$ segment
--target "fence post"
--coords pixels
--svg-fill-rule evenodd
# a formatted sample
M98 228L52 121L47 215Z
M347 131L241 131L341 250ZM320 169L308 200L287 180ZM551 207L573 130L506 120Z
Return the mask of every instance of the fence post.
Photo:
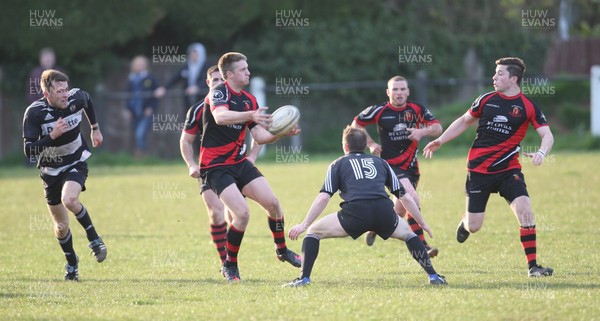
M291 141L291 145L294 147L300 147L301 149L302 145L301 134L297 135L290 137ZM298 98L295 98L292 100L292 104L299 108L300 104L300 102ZM298 126L300 126L300 123L298 123Z
M3 99L2 94L2 90L0 90L0 125L1 123L3 129L0 129L0 160L2 160L4 156L3 152L5 149L3 145L3 130L8 126L5 126L4 121L4 117L6 116L6 112L3 109L3 103L2 105ZM0 89L2 86L2 81L3 71L1 67L0 68Z
M106 145L110 145L110 142L107 144L107 140L110 140L110 134L112 131L110 127L113 124L107 124L105 121L108 110L108 103L107 94L103 83L99 82L94 88L95 94L92 98L94 102L95 107L96 119L99 125L103 134L104 143L98 148L101 150L109 150ZM88 132L84 135L88 138ZM89 130L91 131L91 127Z
M427 85L427 72L424 70L419 70L416 74L416 101L424 106L429 106L428 102Z
M600 65L596 65L591 67L590 78L591 86L591 131L593 136L600 137Z
M263 77L252 77L250 81L250 92L256 99L259 106L266 106L266 83ZM267 145L266 147L264 144L259 154L261 157L265 154ZM251 145L247 142L248 151ZM273 110L269 111L273 113Z

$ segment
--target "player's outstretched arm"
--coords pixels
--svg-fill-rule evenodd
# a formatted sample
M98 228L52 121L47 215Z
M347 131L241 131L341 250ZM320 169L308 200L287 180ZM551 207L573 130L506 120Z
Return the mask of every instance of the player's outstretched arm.
M248 154L247 158L251 163L255 164L256 161L259 155L262 148L262 145L256 142L256 140L252 139L250 152Z
M278 140L282 137L287 136L293 136L298 135L301 131L296 124L291 131L284 135L274 135L272 134L262 126L254 126L251 130L251 134L254 140L259 144L270 144Z
M422 216L419 208L415 202L412 197L406 194L398 198L406 209L417 222L423 230L427 232L430 237L433 238L432 232L429 227L425 222Z
M95 109L93 101L88 93L84 91L78 91L77 94L82 94L84 101L84 111L88 120L91 130L91 136L92 146L95 148L100 146L103 142L103 136L100 130L99 124L98 124L96 116Z
M231 111L227 107L223 106L217 106L212 112L214 118L217 125L230 125L244 123L251 121L261 126L268 127L270 119L270 115L263 112L269 108L265 107L261 107L256 110L247 111L243 112Z
M412 133L408 136L408 139L419 142L423 137L427 136L430 137L434 137L439 135L443 132L441 124L437 123L433 123L435 124L429 124L422 128L408 128L406 129Z
M425 131L425 136L432 137L434 137L442 134L443 132L443 128L441 124L439 123L433 123L435 124L428 125L424 128L423 128Z
M96 124L92 126L91 138L92 142L92 146L95 148L99 147L102 143L103 141L103 136L100 129L98 124Z
M263 145L266 144L270 144L278 140L281 137L272 134L265 129L264 127L260 126L254 126L250 131L254 141L259 144Z
M189 134L184 131L183 130L180 139L180 149L181 155L187 166L189 170L189 175L193 178L199 178L199 167L194 158L193 145L196 135Z
M308 228L316 219L320 215L327 205L331 197L329 193L321 192L317 196L313 202L303 222L294 226L289 230L288 235L291 240L296 240L301 234L305 232Z
M554 142L553 135L549 127L550 126L544 126L540 127L536 130L542 139L540 147L538 151L534 153L524 153L524 155L532 159L533 166L539 166L543 164L545 156L549 154Z
M452 140L458 136L462 133L469 127L475 123L478 119L474 117L467 111L464 115L457 119L443 132L441 136L427 144L423 151L423 155L427 158L431 158L434 152L438 150L442 145Z

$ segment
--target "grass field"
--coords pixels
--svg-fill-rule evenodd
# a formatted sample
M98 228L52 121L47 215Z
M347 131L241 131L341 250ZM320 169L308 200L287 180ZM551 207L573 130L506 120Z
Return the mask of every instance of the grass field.
M421 160L422 175L420 190L423 213L435 236L431 243L440 248L440 255L432 261L438 271L447 277L449 286L435 288L428 285L424 274L410 256L403 242L378 240L372 248L365 246L364 238L324 240L313 273L312 286L300 289L281 288L282 284L299 276L299 270L276 260L265 214L252 203L251 218L240 253L241 284L228 285L218 271L218 258L209 237L206 211L199 196L197 184L188 177L185 166L127 167L92 167L82 202L88 207L97 228L107 244L109 253L107 260L100 265L90 256L83 230L73 217L71 224L77 253L80 257L80 283L63 282L64 258L53 236L52 225L43 200L41 183L34 169L0 169L0 221L0 320L43 320L363 320L600 320L600 257L598 253L600 213L600 154L560 154L552 154L547 164L539 168L524 163L524 171L537 221L539 262L556 270L552 278L531 279L527 277L525 259L519 240L518 224L503 200L497 196L491 197L483 229L463 244L455 242L455 228L464 209L464 157ZM285 208L287 228L301 221L321 185L328 161L311 160L309 155L299 164L260 164L261 168ZM288 241L290 248L300 252L301 241ZM338 200L336 196L326 211L336 211Z

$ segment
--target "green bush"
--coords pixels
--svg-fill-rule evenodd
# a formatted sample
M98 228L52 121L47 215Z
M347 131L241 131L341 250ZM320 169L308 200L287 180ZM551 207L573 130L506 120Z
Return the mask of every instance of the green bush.
M560 108L558 112L558 119L560 120L561 124L568 128L573 129L583 129L587 131L590 129L591 119L591 111L580 107L569 105Z

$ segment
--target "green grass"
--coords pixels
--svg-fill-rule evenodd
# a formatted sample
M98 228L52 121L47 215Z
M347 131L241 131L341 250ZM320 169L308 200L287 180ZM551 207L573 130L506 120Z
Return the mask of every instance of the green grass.
M80 283L67 283L62 280L64 260L53 234L50 219L43 200L41 183L34 169L4 168L0 170L1 218L0 237L0 320L282 320L561 320L570 319L587 320L599 318L600 275L597 234L600 214L600 153L572 154L552 154L548 163L538 169L525 162L524 171L537 221L539 262L555 268L555 277L539 279L527 279L524 253L519 242L517 222L504 201L496 195L490 199L484 228L462 245L455 241L455 227L464 209L465 158L444 157L421 161L422 174L420 191L423 212L436 237L430 243L440 248L440 255L433 260L434 266L449 282L448 287L434 288L426 285L426 277L400 240L377 241L372 248L365 246L363 238L323 240L310 287L301 289L280 288L282 284L298 276L300 271L276 260L264 212L252 204L250 221L240 253L241 284L227 285L218 271L218 258L209 237L206 211L199 196L196 183L188 178L185 166L93 167L81 200L88 208L98 230L108 245L109 254L105 263L99 264L89 255L83 230L73 218L71 224L77 253L80 257ZM260 164L261 168L284 207L288 227L301 221L321 185L328 161L311 159L307 164ZM326 212L336 211L339 200L335 197ZM301 242L287 241L291 248L300 252Z

